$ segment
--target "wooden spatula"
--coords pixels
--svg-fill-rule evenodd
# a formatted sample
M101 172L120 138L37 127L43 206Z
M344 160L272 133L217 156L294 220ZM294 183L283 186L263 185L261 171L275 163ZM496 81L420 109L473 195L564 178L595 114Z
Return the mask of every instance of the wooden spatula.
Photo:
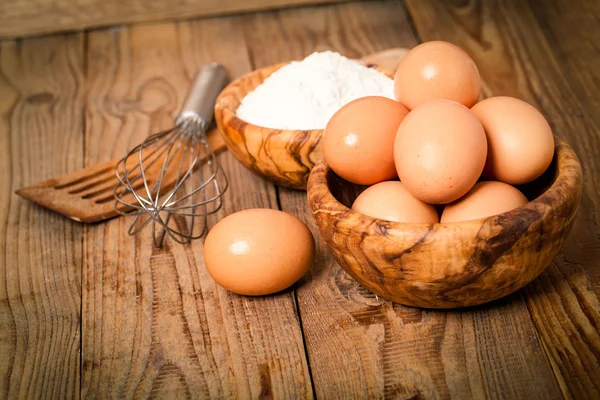
M74 220L87 223L102 221L119 215L115 209L114 189L118 182L115 171L119 159L115 159L78 170L68 174L17 190L18 195L25 198ZM208 134L208 141L216 155L226 149L225 143L215 126ZM153 172L157 172L160 170L155 168ZM152 180L152 176L148 176L148 180Z
M88 223L99 222L117 216L113 191L118 182L115 171L119 159L115 159L98 164L24 188L19 189L15 192L20 196L77 221ZM394 48L366 56L362 60L368 63L376 64L391 71L395 71L399 63L406 53L408 49ZM209 143L216 154L226 149L225 143L215 126L208 134Z

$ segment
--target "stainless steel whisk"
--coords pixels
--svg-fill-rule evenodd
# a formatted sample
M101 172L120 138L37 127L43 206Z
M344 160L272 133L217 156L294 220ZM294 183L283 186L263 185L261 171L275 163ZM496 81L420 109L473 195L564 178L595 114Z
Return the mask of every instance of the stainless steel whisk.
M116 211L122 215L134 215L135 219L129 229L129 235L134 235L151 222L155 246L161 247L166 234L179 243L186 243L203 235L207 227L207 216L219 210L222 204L222 197L227 188L227 178L217 161L216 157L207 140L206 132L212 120L216 98L226 83L226 73L223 67L214 62L203 66L195 77L191 89L180 113L176 119L174 128L150 136L128 153L116 166L116 172L119 182L114 190Z

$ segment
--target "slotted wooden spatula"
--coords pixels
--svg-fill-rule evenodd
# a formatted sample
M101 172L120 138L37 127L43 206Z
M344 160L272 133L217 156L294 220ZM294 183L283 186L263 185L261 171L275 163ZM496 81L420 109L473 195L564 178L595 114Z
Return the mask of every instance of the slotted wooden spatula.
M78 170L68 174L17 190L18 195L25 198L74 220L87 223L102 221L119 215L115 209L115 201L113 193L118 181L115 171L119 159L115 159ZM218 130L215 126L207 135L209 143L216 155L227 148ZM161 170L155 168L149 173L157 173ZM147 180L151 181L157 177L149 175ZM133 200L126 197L123 200Z
M115 171L119 159L114 159L27 187L15 191L20 196L74 220L87 223L99 222L117 216L113 191L118 182ZM395 71L399 63L408 50L403 48L394 48L375 53L362 58L364 62L376 64L390 71ZM226 149L226 145L215 126L208 134L209 143L216 154ZM125 196L124 200L128 200Z

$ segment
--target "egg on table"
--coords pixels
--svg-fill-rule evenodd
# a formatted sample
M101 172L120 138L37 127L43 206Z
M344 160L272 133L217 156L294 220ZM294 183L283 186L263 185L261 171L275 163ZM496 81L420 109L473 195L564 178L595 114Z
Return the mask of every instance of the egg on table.
M249 209L229 215L217 223L207 235L204 244L204 260L208 272L217 283L226 289L237 294L254 296L271 294L285 289L292 285L306 273L314 260L315 250L314 240L311 232L302 221L288 213L271 209Z
M435 207L420 200L411 195L405 187L403 183L398 181L386 181L373 185L366 189L357 197L352 206L352 210L368 216L390 221L414 223L437 223L439 220L437 211Z
M499 96L486 99L476 104L471 110L479 118L487 135L488 147L488 154L484 173L485 177L516 185L530 182L540 176L549 166L552 160L554 152L554 137L550 126L542 114L534 107L522 100L510 97Z
M473 106L478 100L481 93L479 72L473 60L464 50L450 43L441 41L430 41L419 45L410 50L399 64L394 80L395 92L395 98L411 110L431 100L440 99L448 99L456 101L468 107Z
M466 194L478 180L484 167L487 154L487 142L483 127L477 117L465 106L455 101L442 99L430 101L412 110L403 120L396 135L394 146L394 157L398 176L412 195L421 200L431 204L443 204L451 202Z
M367 96L352 101L340 108L332 117L327 124L321 142L324 156L327 163L336 174L348 181L358 184L369 185L396 178L396 170L394 165L393 146L394 140L398 127L408 112L404 106L389 98L377 96Z
M445 206L441 218L441 223L457 222L473 220L488 217L506 212L522 206L528 203L528 199L517 189L512 186L502 182L494 181L481 181L476 184L465 196L458 200Z

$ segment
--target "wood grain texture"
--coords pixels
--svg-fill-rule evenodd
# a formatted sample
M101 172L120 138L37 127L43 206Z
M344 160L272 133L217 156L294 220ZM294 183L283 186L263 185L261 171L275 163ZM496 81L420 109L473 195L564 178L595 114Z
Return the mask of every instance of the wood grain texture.
M79 225L17 197L12 192L18 187L78 168L82 165L83 55L83 39L81 35L70 35L20 42L5 42L0 44L0 252L0 375L0 398L79 397L79 373L81 284L82 230Z
M296 293L316 396L320 398L351 398L358 393L365 398L563 398L520 293L484 306L452 312L428 311L408 307L382 300L359 284L335 264L329 252L319 239L316 263L298 286ZM309 9L277 12L272 15L258 14L244 17L244 26L248 39L250 56L256 68L303 57L316 50L332 49L354 58L393 47L412 47L417 43L401 6L396 0L354 3L323 8L318 11ZM318 232L308 209L305 194L280 188L279 193L282 209L304 219L318 239Z
M600 268L600 189L596 182L600 172L600 162L596 154L600 144L600 116L597 112L600 72L599 29L600 3L593 1L498 2L494 1L450 2L409 0L408 7L423 40L440 39L450 40L466 49L478 65L487 85L488 94L517 96L533 104L546 115L554 131L571 145L582 161L584 184L581 206L571 234L551 266L536 280L523 291L534 322L564 393L575 398L598 398L600 393Z
M323 129L308 130L293 130L275 129L258 126L242 120L236 116L236 111L245 96L256 88L273 73L288 64L284 62L258 69L237 79L229 84L218 97L215 107L215 119L232 154L245 166L259 175L283 187L305 190L309 174L316 162L323 157L322 147L320 142L323 134ZM368 65L393 78L393 72L384 70L373 64ZM390 53L386 53L382 59L389 60ZM371 60L377 56L372 54Z
M287 64L280 63L273 66L262 68L244 76L233 82L224 89L217 100L215 108L215 118L230 151L243 165L265 178L279 185L297 189L305 189L310 171L314 165L322 156L320 140L324 130L285 130L260 127L244 121L238 118L235 113L245 95L256 88L271 74Z
M338 264L367 288L382 297L406 305L427 308L447 308L466 307L483 304L513 293L532 281L552 262L571 230L580 201L582 189L581 165L572 149L561 139L555 138L555 159L546 174L528 186L541 186L539 190L526 189L534 199L524 206L506 213L478 220L446 224L412 224L392 222L366 216L350 209L358 192L356 186L341 179L332 171L324 160L319 161L310 176L308 186L308 203L322 239L330 250ZM548 188L544 181L549 179L551 183Z
M190 246L182 246L167 240L163 249L153 248L149 229L132 238L126 234L131 220L120 218L101 225L86 226L84 237L82 383L82 397L256 398L260 397L293 398L310 398L312 393L300 328L292 295L288 292L269 297L253 299L234 295L217 286L207 273L202 260L202 241L196 241ZM211 61L221 62L234 77L249 71L249 65L239 18L226 18L90 33L88 41L88 90L86 120L86 162L91 163L120 155L152 131L160 130L171 124L187 92L192 78L202 64ZM224 207L213 221L239 209L254 207L276 207L275 190L241 166L228 154L222 154L219 159L230 180Z
M179 0L174 2L165 0L136 0L123 2L116 0L1 0L0 4L0 38L27 36L48 33L114 25L166 20L178 18L187 18L286 7L309 4L339 2L343 0Z

